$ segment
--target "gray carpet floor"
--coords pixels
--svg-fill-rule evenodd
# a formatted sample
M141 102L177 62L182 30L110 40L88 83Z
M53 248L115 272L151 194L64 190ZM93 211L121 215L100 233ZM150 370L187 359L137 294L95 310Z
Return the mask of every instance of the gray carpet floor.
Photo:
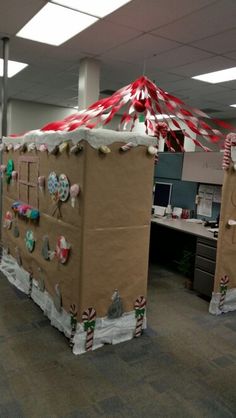
M4 277L0 277L0 418L18 418L29 417L51 418L136 417L181 417L209 417L220 418L236 417L236 312L216 317L208 314L208 302L200 298L193 292L184 288L184 278L180 275L156 266L151 266L148 290L148 328L140 338L114 346L107 345L99 350L75 357L69 349L67 340L61 333L52 327L39 308L26 296L11 286Z

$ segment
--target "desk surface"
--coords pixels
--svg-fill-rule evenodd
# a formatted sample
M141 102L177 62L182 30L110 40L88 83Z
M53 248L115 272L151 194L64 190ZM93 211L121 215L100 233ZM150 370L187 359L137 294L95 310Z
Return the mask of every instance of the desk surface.
M213 237L213 233L207 230L207 228L203 226L203 224L188 222L186 220L182 219L174 219L160 218L152 217L151 222L154 224L162 225L163 226L174 229L197 236L215 240L217 240L217 239Z

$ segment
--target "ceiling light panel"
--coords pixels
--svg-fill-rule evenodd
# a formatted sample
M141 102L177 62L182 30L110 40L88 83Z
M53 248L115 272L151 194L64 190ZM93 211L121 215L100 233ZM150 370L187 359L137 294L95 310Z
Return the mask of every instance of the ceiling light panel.
M58 46L65 42L94 23L98 20L96 17L87 15L83 13L51 3L47 3L20 31L16 35L16 36L51 45Z
M214 84L234 80L236 79L236 67L232 67L227 69L213 72L200 75L192 77L194 79L210 83Z
M232 107L236 108L236 104L232 104L232 105L229 106Z
M26 67L28 66L28 64L14 61L9 60L8 63L8 78L10 78L17 74L18 73ZM3 60L4 59L0 58L0 77L3 77Z
M78 11L102 18L113 12L124 5L130 2L132 0L52 0L53 2L67 7L73 9L78 10Z

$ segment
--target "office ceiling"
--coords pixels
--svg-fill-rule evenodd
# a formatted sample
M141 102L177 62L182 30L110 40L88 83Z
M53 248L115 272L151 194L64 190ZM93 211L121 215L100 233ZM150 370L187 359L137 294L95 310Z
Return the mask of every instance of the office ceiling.
M227 82L214 85L190 79L192 76L236 66L236 0L134 0L82 32L59 47L55 47L15 37L15 35L34 14L38 12L47 1L41 0L0 0L0 36L10 36L10 59L28 63L28 67L9 80L9 98L19 99L72 107L77 106L77 91L79 64L81 58L92 57L101 61L101 81L100 90L115 90L129 83L144 73L160 87L182 99L191 106L205 109L208 114L218 118L236 118L236 109L228 106L236 103L236 81Z

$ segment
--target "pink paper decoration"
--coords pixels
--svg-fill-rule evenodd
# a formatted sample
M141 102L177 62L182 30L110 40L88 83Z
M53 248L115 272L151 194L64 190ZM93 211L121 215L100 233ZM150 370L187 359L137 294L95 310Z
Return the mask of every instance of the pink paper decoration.
M45 144L41 144L39 147L39 151L42 152L48 151L47 150L47 146Z
M80 192L80 188L79 184L73 184L70 188L70 195L71 201L71 205L74 209L75 206L76 196L77 198Z
M70 246L66 240L64 236L60 236L57 241L56 250L56 256L59 261L61 264L65 264L67 261L69 256Z

